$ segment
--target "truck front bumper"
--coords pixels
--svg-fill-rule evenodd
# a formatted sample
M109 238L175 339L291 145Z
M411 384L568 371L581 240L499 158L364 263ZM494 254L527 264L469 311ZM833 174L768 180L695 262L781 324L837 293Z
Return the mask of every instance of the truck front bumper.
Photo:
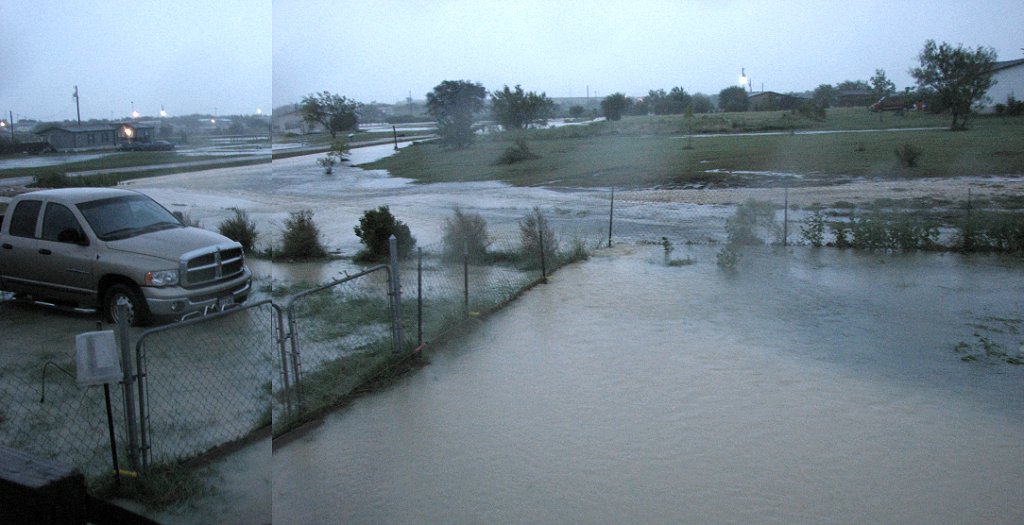
M179 318L188 314L196 312L205 312L212 308L219 310L227 306L244 302L251 290L252 274L246 267L242 274L228 281L202 288L188 289L177 287L168 287L164 288L146 287L142 288L150 313L155 316Z

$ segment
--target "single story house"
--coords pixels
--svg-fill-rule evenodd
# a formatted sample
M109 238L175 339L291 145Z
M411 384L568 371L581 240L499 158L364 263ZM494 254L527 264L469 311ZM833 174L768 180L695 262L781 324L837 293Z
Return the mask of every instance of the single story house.
M57 151L78 151L100 149L113 149L124 143L131 142L151 142L155 137L155 131L153 127L140 125L133 123L119 123L121 124L71 125L50 125L34 131L35 134L41 136Z
M797 96L777 93L770 91L763 91L748 95L749 109L755 111L789 110L798 108L806 99Z
M996 62L993 68L993 78L996 82L986 94L987 99L980 104L979 113L994 113L996 104L1006 104L1009 96L1018 101L1024 100L1024 59Z

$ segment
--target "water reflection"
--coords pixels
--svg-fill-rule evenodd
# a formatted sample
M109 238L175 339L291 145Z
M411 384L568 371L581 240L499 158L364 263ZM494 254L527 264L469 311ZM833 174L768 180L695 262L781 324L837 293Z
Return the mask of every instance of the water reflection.
M711 248L687 247L697 265L668 268L658 247L622 248L556 275L553 284L536 289L463 341L431 356L433 364L391 389L361 400L300 440L274 453L274 523L342 522L547 523L810 522L1021 523L1024 517L1020 479L1024 479L1024 368L1001 363L963 363L951 348L989 318L1021 318L1024 290L1019 259L923 255L892 257L807 249L746 253L734 275L718 270ZM991 333L1008 346L1021 335Z

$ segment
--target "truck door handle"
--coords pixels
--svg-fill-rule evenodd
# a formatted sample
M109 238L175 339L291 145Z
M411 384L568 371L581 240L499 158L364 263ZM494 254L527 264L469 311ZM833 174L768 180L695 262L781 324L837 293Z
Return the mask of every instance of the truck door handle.
M52 254L51 250L47 249L41 249L37 252L44 255L50 255Z
M13 249L13 247L11 244L5 243L2 246L3 249Z

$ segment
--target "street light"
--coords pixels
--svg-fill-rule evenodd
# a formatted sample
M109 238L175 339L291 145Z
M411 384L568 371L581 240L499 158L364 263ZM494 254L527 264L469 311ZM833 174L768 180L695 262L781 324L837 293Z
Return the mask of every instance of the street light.
M748 85L749 81L748 77L745 74L745 68L741 68L741 74L739 78L738 85L745 88Z

